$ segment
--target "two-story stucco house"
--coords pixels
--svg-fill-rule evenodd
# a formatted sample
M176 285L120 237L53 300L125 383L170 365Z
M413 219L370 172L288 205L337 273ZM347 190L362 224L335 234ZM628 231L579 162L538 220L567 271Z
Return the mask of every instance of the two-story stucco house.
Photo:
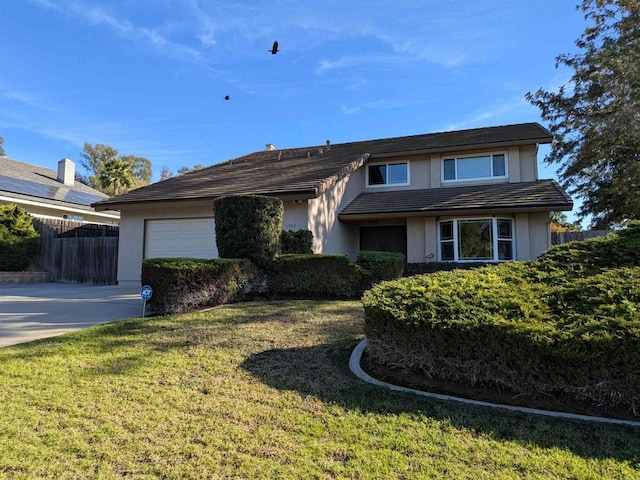
M217 254L213 200L217 197L230 194L252 194L278 196L284 203L284 229L310 229L314 235L313 250L317 253L341 253L354 259L359 249L397 251L406 253L408 262L443 261L497 261L534 259L550 246L549 212L570 210L573 202L554 180L538 180L537 157L538 144L551 143L551 133L536 123L521 124L337 144L285 149L267 145L267 149L135 190L94 204L96 209L115 209L121 212L118 282L140 282L142 258L175 256L215 258Z

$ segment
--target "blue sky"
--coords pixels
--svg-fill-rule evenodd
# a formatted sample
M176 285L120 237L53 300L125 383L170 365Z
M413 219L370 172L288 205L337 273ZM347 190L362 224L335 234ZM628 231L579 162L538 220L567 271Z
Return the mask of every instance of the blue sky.
M525 92L558 87L568 81L571 72L555 68L555 56L573 52L586 23L572 0L371 0L362 2L285 0L254 1L180 0L13 0L3 2L0 18L2 73L0 77L0 131L8 157L55 169L60 157L78 161L83 142L109 144L125 155L143 156L151 160L156 181L164 165L174 172L182 166L209 165L259 150L270 142L281 148L344 142L541 120L538 110L524 100ZM554 178L556 167L541 163L541 178ZM275 56L268 52L275 39L282 50ZM540 160L549 149L541 148Z

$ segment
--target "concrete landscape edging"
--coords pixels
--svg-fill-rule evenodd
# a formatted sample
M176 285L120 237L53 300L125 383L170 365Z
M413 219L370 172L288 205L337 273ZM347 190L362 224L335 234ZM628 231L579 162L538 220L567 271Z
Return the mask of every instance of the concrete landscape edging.
M360 363L368 342L367 339L363 339L354 349L349 360L349 367L352 373L360 379L370 384L387 388L394 391L413 394L425 397L446 401L453 401L465 404L494 408L498 408L518 412L538 415L542 415L566 419L604 423L624 425L640 427L640 421L634 421L569 413L544 410L532 408L492 403L447 395L428 392L410 388L395 385L375 379L362 370Z

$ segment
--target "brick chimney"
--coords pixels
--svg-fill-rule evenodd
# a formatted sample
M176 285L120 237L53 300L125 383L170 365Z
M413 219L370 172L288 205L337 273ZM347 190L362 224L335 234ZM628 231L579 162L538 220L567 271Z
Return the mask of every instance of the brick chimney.
M70 186L74 186L75 182L75 166L74 162L69 159L61 159L58 163L57 180L65 185Z

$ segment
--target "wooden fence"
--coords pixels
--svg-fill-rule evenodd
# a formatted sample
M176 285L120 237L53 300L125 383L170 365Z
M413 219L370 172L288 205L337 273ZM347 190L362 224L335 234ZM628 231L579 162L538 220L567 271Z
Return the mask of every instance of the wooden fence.
M36 260L39 265L50 272L54 282L71 282L101 284L116 284L118 252L118 227L94 224L87 224L65 220L51 220L33 219L33 225L40 234L40 244Z
M576 240L578 241L596 237L606 235L611 232L607 230L591 230L589 231L565 232L551 232L551 241L552 245L555 245L565 243Z

